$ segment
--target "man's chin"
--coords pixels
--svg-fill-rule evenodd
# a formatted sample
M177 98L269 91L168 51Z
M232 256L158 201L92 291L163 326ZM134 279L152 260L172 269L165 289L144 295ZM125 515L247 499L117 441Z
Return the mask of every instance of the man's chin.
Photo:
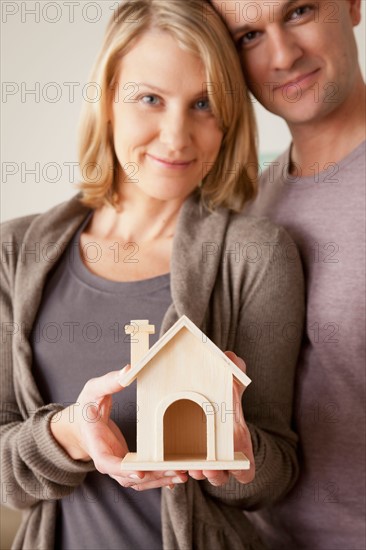
M324 105L315 104L313 100L310 104L304 101L298 101L298 102L283 106L276 106L268 104L263 106L271 113L282 118L289 126L294 125L300 125L311 124L324 118L333 110L335 106L328 106L328 108Z

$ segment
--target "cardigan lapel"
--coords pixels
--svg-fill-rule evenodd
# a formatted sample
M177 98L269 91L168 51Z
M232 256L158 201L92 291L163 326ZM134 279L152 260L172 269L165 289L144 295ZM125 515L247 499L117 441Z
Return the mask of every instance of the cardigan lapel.
M172 305L168 310L162 325L161 334L165 332L181 315L186 314L198 327L203 328L204 321L212 291L214 287L217 274L222 257L222 246L230 214L227 209L218 209L211 213L201 205L199 195L193 194L185 202L178 218L176 234L174 239L171 263L171 281Z
M30 365L32 365L32 352L29 339L29 335L39 308L47 275L59 260L75 232L90 210L81 204L77 198L81 195L76 195L69 201L59 205L44 214L36 216L32 221L25 235L20 248L14 288L14 321L21 331L21 338L14 338L14 364L15 374L20 376L24 384L15 386L19 388L23 385L27 388L27 400L31 399L35 406L42 406L43 402L31 373ZM18 402L24 406L23 415L28 416L23 399L18 394Z

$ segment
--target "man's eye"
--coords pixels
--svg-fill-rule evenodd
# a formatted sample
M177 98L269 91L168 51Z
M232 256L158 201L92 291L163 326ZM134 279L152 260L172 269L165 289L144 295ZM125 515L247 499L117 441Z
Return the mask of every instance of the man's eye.
M239 48L249 44L255 40L259 35L260 34L259 31L252 31L248 32L239 39L237 43Z
M309 5L305 5L299 7L292 11L291 12L288 17L289 20L295 20L299 18L312 12L313 11L313 7Z
M145 104L150 105L156 105L159 103L159 99L157 96L153 95L145 95L141 97L141 101Z

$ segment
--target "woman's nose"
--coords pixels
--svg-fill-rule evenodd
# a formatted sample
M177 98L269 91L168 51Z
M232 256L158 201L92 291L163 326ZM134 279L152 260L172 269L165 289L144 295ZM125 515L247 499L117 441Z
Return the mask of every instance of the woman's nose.
M188 114L183 113L178 109L171 109L164 114L161 121L160 134L160 141L171 150L179 151L189 146L192 140L192 129Z

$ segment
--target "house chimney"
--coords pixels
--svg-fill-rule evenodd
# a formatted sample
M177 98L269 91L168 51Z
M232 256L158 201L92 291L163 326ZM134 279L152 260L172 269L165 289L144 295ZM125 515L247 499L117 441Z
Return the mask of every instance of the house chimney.
M150 325L148 320L132 320L129 325L125 325L125 333L132 335L130 340L131 344L131 367L134 367L137 362L148 352L149 348L149 334L155 334L155 325Z

